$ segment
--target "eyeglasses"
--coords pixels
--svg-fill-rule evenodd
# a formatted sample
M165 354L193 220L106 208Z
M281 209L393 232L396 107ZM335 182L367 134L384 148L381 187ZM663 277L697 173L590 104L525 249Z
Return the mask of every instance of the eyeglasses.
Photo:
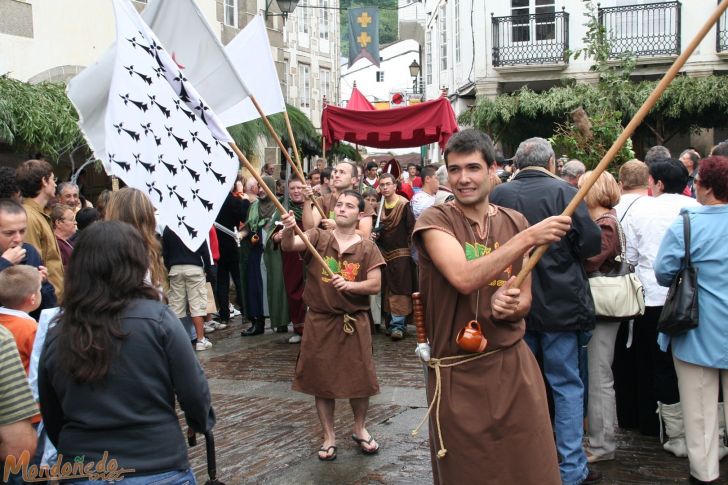
M74 219L60 219L61 221L65 222L74 223L72 224L77 224L77 221Z

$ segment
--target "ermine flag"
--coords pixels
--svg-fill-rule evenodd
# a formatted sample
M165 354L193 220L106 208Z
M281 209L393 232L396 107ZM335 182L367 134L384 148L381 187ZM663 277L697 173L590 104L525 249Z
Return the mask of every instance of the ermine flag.
M249 96L248 89L217 38L194 0L150 0L149 4L142 13L142 19L155 34L166 50L172 55L187 79L192 83L212 111L218 114L238 104ZM68 85L68 96L84 117L84 133L89 144L96 153L103 152L105 141L104 119L116 45L112 45L98 61L81 72Z
M163 46L127 0L113 0L117 32L116 42L110 53L111 76L103 120L104 142L103 146L93 145L95 155L103 161L107 173L118 176L128 185L146 192L159 212L159 222L173 230L192 251L198 249L204 240L235 178L238 162L228 144L232 140L216 116ZM86 114L79 108L81 129L86 133Z

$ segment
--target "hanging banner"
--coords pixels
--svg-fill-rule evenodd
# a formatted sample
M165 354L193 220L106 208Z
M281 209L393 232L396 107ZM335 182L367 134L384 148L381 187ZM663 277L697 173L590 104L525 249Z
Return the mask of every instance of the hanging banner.
M368 59L371 63L378 67L380 66L378 23L378 8L374 7L349 8L349 61L348 66L350 67L358 60L362 58Z

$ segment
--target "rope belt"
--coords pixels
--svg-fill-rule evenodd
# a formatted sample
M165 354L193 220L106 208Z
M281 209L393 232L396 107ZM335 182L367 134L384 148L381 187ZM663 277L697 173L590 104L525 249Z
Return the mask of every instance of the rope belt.
M347 335L351 335L355 333L355 329L354 325L357 319L348 314L344 314L343 319L343 330Z
M499 348L487 352L473 355L461 355L438 358L432 358L426 365L435 370L435 388L432 400L427 411L415 429L411 432L412 436L416 436L419 430L435 407L435 419L438 438L440 444L440 448L437 453L438 458L444 458L447 452L443 440L440 419L441 377L441 368L446 368L458 366L467 363L492 355L501 351L504 348Z

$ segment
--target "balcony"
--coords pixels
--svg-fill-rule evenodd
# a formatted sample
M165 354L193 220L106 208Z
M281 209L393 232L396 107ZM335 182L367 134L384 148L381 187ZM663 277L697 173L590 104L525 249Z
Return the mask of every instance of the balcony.
M716 34L716 51L720 53L728 53L728 10L723 13L718 22Z
M639 57L675 56L680 54L680 41L681 3L677 1L632 5L604 8L599 8L598 12L600 24L605 28L607 38L610 44L610 59L617 59L624 55Z
M563 10L560 12L542 13L523 15L492 17L492 63L494 67L525 65L558 64L564 65L568 63L569 33L569 14Z

